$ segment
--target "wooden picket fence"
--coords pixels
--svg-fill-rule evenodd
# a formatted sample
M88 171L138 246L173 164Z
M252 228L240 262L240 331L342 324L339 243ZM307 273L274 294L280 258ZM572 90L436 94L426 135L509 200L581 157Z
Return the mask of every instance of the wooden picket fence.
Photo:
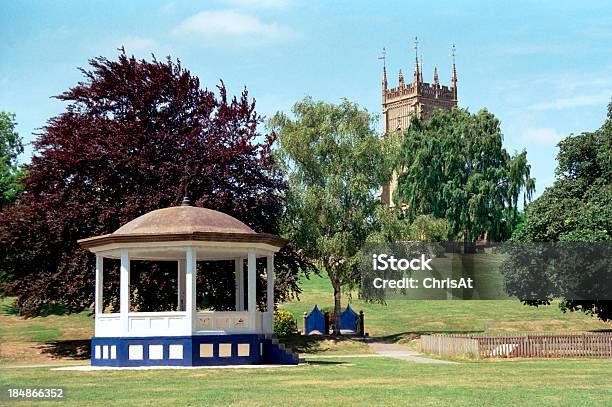
M425 353L442 355L447 356L460 356L479 357L479 343L477 340L465 337L458 337L447 335L421 335L421 350Z
M447 334L425 335L421 336L421 346L422 352L449 356L464 356L478 358L505 357L546 358L612 358L612 332L590 333L544 333L506 334L493 335L489 334Z

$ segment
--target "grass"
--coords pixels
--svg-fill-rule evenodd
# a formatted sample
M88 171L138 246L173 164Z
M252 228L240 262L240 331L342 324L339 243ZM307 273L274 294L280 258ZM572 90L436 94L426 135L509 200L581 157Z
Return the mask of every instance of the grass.
M600 360L581 361L569 360L538 360L469 362L457 365L425 365L384 358L362 358L347 360L324 359L311 365L301 365L297 367L253 370L213 369L189 370L112 371L84 372L52 371L45 369L5 369L0 376L0 386L41 387L66 386L66 406L83 406L97 404L118 406L171 405L305 405L399 405L414 404L424 406L452 405L458 406L599 406L612 404L612 362ZM58 405L53 402L37 402L36 405Z
M470 301L436 300L389 300L386 304L372 303L359 300L356 293L343 294L343 308L348 304L356 311L363 310L365 314L365 322L366 330L371 336L394 341L410 338L423 333L438 332L452 333L467 332L482 332L567 331L611 330L612 325L580 312L563 313L556 303L549 306L532 307L526 306L516 300L478 300ZM311 276L310 279L303 278L301 284L303 291L299 300L282 304L281 307L291 312L296 317L300 330L303 326L303 313L311 311L316 303L320 309L331 309L333 305L332 289L327 276Z
M27 364L47 363L59 360L65 361L73 358L82 359L84 350L78 342L90 339L93 333L93 318L86 312L69 315L51 315L26 319L17 315L12 306L13 298L0 298L0 365ZM73 345L75 349L71 350L66 345Z

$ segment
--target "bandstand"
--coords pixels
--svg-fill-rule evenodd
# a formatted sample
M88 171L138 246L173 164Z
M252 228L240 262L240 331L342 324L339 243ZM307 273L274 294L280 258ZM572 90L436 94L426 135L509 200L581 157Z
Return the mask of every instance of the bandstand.
M110 234L80 240L78 244L96 254L95 291L95 333L92 339L91 365L97 366L191 366L245 364L298 364L298 357L279 344L273 334L274 288L274 256L287 242L276 235L257 233L239 220L218 211L183 204L179 206L155 210L136 218ZM176 261L178 289L176 310L163 312L133 312L130 308L130 261ZM196 304L196 261L232 260L235 280L235 309L231 311L198 311ZM103 313L104 259L118 259L120 263L120 309L118 313ZM266 291L267 305L265 311L257 310L256 282L257 276L256 263L258 258L265 258Z

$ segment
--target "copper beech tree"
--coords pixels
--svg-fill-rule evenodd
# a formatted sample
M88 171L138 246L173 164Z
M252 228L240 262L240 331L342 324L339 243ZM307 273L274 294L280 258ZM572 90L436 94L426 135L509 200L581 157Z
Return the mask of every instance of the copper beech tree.
M244 222L258 232L277 233L286 187L271 158L272 137L262 137L256 128L262 119L255 111L255 101L249 98L245 89L239 97L229 98L222 81L215 92L202 88L199 79L169 57L163 61L138 60L121 50L116 61L100 57L89 61L90 67L81 70L85 80L55 98L68 103L65 111L47 122L34 144L35 154L26 169L22 195L16 204L5 208L0 215L0 268L7 273L6 292L17 297L16 306L23 315L34 316L56 305L72 313L90 307L93 301L94 256L78 247L77 239L112 232L125 223L151 210L179 204L183 196L185 167L189 176L188 192L193 204L225 212ZM176 264L134 262L132 269L132 307L145 310L170 309L176 304ZM233 268L214 263L204 265L198 281L199 302L219 310L233 305ZM300 268L308 271L309 266L290 246L276 256L276 296L281 300L298 292L297 277ZM109 261L105 266L105 307L115 307L118 301L118 266ZM261 277L259 293L264 293L264 281Z

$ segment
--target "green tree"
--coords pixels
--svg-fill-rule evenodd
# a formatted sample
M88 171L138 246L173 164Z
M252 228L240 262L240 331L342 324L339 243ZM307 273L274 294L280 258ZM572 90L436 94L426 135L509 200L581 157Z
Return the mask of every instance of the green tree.
M412 242L442 242L448 239L448 224L445 219L436 218L431 215L419 215L411 222L403 215L401 211L392 211L385 205L380 205L376 208L375 215L376 220L375 229L368 237L367 241L371 243L389 243Z
M513 236L515 242L610 242L612 238L612 101L608 106L608 118L598 131L569 136L558 144L559 150L557 157L556 179L553 185L545 190L542 195L527 207L525 223ZM612 319L612 302L607 298L599 299L593 294L591 299L581 300L566 298L560 303L561 309L573 311L579 310L595 315L604 320ZM576 276L576 270L551 263L542 265L542 269L548 272L548 277L552 282L566 281L571 276L575 285L583 280L584 285L592 284L592 278L584 266ZM539 278L536 272L527 273L521 272L521 268L511 262L504 268L507 285L516 287L539 284L534 279ZM537 300L523 301L530 305L550 304L550 298L541 298ZM609 278L609 270L607 275L601 275L599 280Z
M278 136L279 146L277 153L278 161L287 173L289 185L287 213L284 227L285 235L309 258L319 263L329 275L334 293L335 330L338 334L342 287L352 287L360 281L359 264L360 248L373 229L375 220L374 213L377 203L376 191L388 176L384 171L388 166L382 153L382 144L373 127L373 117L366 111L345 99L338 105L313 100L307 97L293 106L294 119L279 111L269 120L268 127Z
M387 243L406 242L412 240L411 231L411 224L400 211L391 211L386 205L381 203L375 208L375 217L376 221L374 230L368 235L367 240L368 243Z
M410 226L410 236L412 241L427 242L437 242L444 241L448 235L448 225L445 219L440 219L436 218L431 215L418 215Z
M22 141L15 129L16 125L14 114L6 112L0 112L0 212L7 205L15 202L21 190L21 185L19 181L22 175L22 171L17 164L16 160L19 154L23 153L23 146ZM6 277L6 273L0 266L0 294L3 294L2 284Z
M414 120L405 134L396 166L399 170L398 188L394 198L398 206L404 203L408 219L413 220L418 216L430 214L436 218L447 219L449 238L462 238L467 251L475 239L487 233L489 239L501 240L509 237L518 218L518 201L522 191L524 201L529 200L535 187L535 180L530 177L530 170L525 151L511 156L502 146L503 137L501 133L499 120L488 111L482 110L473 115L464 109L453 109L452 111L436 110L425 120Z
M6 205L14 202L17 198L21 189L19 181L22 172L17 164L17 156L23 152L23 147L22 140L16 131L15 115L7 112L0 112L0 211Z

